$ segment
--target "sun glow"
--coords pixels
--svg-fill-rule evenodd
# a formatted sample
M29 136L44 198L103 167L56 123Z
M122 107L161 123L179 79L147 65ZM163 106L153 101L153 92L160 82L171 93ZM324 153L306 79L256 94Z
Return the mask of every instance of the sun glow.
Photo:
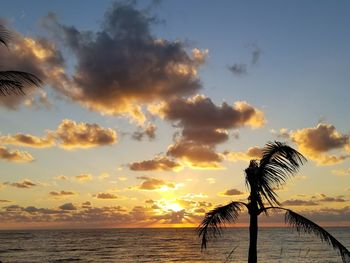
M166 210L171 210L175 212L178 212L184 209L184 208L180 206L180 205L176 203L171 203L173 204L167 204L164 208L168 209Z

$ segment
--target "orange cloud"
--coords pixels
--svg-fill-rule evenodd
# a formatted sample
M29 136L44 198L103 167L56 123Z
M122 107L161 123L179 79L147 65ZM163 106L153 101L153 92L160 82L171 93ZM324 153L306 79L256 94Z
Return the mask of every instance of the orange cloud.
M75 176L75 179L82 182L87 181L91 181L93 178L91 174L82 174Z
M77 123L74 121L65 119L61 123L58 128L54 133L55 137L59 140L60 146L67 149L80 148L88 148L103 145L107 145L114 144L117 140L117 135L115 131L109 128L103 128L96 124L81 123Z
M97 199L118 199L118 196L114 194L110 193L98 193L96 196Z
M321 123L314 127L310 128L306 128L290 132L290 137L293 142L297 144L298 148L305 156L314 161L319 165L333 165L341 162L350 156L348 155L337 155L329 154L330 151L337 150L346 150L346 148L349 143L349 136L339 133L333 125Z
M144 176L140 176L142 177L137 177L137 179L142 180L144 181L140 184L142 185L137 186L137 189L144 190L150 190L169 189L175 189L175 187L176 187L174 183L165 181L166 180L159 179L152 177Z
M18 134L12 135L0 136L0 143L7 144L30 147L39 148L51 147L57 145L65 149L88 148L113 144L117 142L117 133L113 129L100 127L98 124L91 124L82 122L78 123L72 120L64 119L55 131L47 131L46 135L42 137L38 137L33 135L17 133Z
M9 150L8 148L1 146L0 147L0 159L3 159L8 161L17 162L32 162L34 159L30 153L22 151L16 150Z
M21 188L31 188L39 185L35 183L28 179L24 179L24 180L20 182L16 182L12 183L8 182L3 183L3 185L12 186L12 187Z
M168 157L155 157L155 158L151 160L147 160L139 162L135 162L130 164L129 165L130 170L137 171L176 171L180 169L181 169L181 165L177 162L167 158Z
M251 147L245 152L224 152L225 158L233 162L242 160L243 161L249 161L253 159L260 159L262 156L262 149L256 146L255 147Z
M5 144L23 146L39 148L43 148L50 147L54 145L55 145L54 137L53 136L49 136L41 138L39 137L28 134L22 134L18 133L14 135L1 136L0 139L0 143Z

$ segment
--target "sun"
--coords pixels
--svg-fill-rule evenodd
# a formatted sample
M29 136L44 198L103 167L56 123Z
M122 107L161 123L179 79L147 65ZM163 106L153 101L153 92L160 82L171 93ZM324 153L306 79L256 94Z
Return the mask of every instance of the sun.
M181 207L178 203L168 203L166 204L162 207L164 211L165 210L171 210L175 212L178 212L184 209L185 208Z

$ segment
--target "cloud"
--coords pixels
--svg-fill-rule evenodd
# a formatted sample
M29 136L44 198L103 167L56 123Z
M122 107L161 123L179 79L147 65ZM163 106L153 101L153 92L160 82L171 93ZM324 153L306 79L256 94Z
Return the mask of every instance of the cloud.
M193 50L191 55L187 54L185 45L178 41L172 41L156 38L151 31L151 27L158 20L146 11L137 9L133 2L115 3L105 13L101 29L97 32L82 31L72 26L66 26L59 23L57 17L52 13L48 15L45 22L48 28L63 39L65 46L70 48L77 62L71 81L71 90L65 89L65 94L73 100L79 102L90 109L98 111L104 114L127 114L142 123L145 119L140 105L157 100L167 99L172 97L191 94L198 90L201 86L197 73L199 66L204 62L208 51Z
M318 200L320 202L339 202L341 203L344 202L348 201L341 197L329 197L325 196L325 197Z
M241 195L245 193L243 192L242 192L237 189L236 189L232 188L234 189L229 189L222 193L220 194L223 195L228 196Z
M155 158L151 160L147 160L139 162L134 162L129 164L129 166L130 170L137 171L176 171L180 169L181 169L181 165L177 162L166 157L155 157Z
M43 38L38 38L26 37L17 32L12 31L7 51L5 48L0 54L1 67L6 70L17 70L32 73L41 79L45 84L54 85L61 85L60 83L64 82L66 77L64 73L64 60L61 53L54 44ZM39 93L38 104L47 103L47 97L45 97L46 92L41 92L32 88L26 90L26 96L22 96L10 95L5 97L1 96L0 99L0 105L12 110L16 110L20 104L27 102L34 102L32 95Z
M16 162L32 162L34 159L32 155L30 153L22 151L16 150L11 150L3 146L0 146L0 159L3 159L7 161Z
M156 126L152 124L148 124L142 131L136 131L132 134L132 138L138 141L141 141L144 137L148 137L149 140L154 140L156 135L155 132L157 128Z
M341 162L350 156L348 155L333 155L329 154L330 151L337 150L345 150L349 142L349 136L339 133L333 125L321 123L314 127L310 128L306 128L290 132L290 137L293 142L297 144L298 148L305 156L314 161L319 165L333 165Z
M118 199L118 196L114 194L110 193L98 193L96 196L97 199Z
M5 203L12 202L10 200L2 199L0 199L0 203Z
M91 174L79 174L81 175L77 175L76 174L75 179L82 182L87 181L91 181L93 178Z
M62 190L60 191L53 191L49 192L49 195L55 197L64 197L69 196L76 195L76 193L71 191L68 191Z
M252 55L251 64L254 65L258 64L259 61L262 53L262 51L258 46L254 45L253 46Z
M314 206L318 205L318 203L314 201L310 200L291 199L289 200L285 200L287 201L282 202L282 205L287 206Z
M54 134L59 141L61 147L68 149L79 148L88 148L97 146L108 145L114 144L117 140L117 135L115 131L109 128L103 128L96 124L81 123L77 123L74 121L65 119L61 123L57 129Z
M0 136L0 143L5 144L39 148L51 147L57 145L65 149L88 148L113 144L117 142L117 133L113 129L100 127L98 124L91 124L82 122L78 123L72 120L64 119L55 131L48 130L45 136L41 137L41 138L33 135L17 133L18 134L12 135Z
M28 188L26 189L31 188L39 185L35 183L28 179L24 179L24 180L20 182L16 182L12 183L8 182L3 183L3 185L12 186L12 187L21 188Z
M236 64L238 63L234 64L230 66L228 66L228 70L233 73L233 74L237 76L246 75L247 73L247 64L242 63Z
M151 190L170 189L175 189L175 187L176 187L174 183L165 181L166 180L159 179L152 177L144 176L140 176L142 177L137 177L137 179L142 180L144 181L138 186L137 185L137 189L144 190Z
M218 106L213 103L211 99L202 95L197 95L188 99L178 98L164 103L157 108L156 107L150 108L151 112L159 115L171 121L179 121L178 126L183 128L182 135L186 140L192 140L199 143L210 144L215 144L225 142L228 138L227 129L233 129L245 126L250 126L256 128L263 126L265 122L264 113L243 101L238 101L232 106L224 102L221 106Z
M0 138L0 143L10 145L24 146L38 148L43 148L50 147L54 145L55 145L54 137L52 136L44 137L42 138L28 134L24 134L18 133L14 135L10 135L2 136Z
M223 160L222 154L216 153L215 146L228 140L228 130L248 126L255 128L260 127L265 123L264 115L261 111L242 101L237 102L232 106L226 103L222 103L219 107L213 103L211 99L202 95L197 95L190 98L178 98L164 102L158 105L151 105L148 109L152 114L157 115L172 122L176 122L176 126L182 129L176 138L174 144L168 147L167 155L184 160L192 167L200 167L207 168L220 167L219 163Z
M76 210L78 209L71 203L66 203L64 204L60 206L59 205L59 209L64 210L69 210L67 211Z
M227 67L230 72L237 76L239 76L246 75L248 72L248 64L244 63L236 63ZM262 50L255 44L251 44L247 46L251 49L251 60L250 64L253 66L257 65L260 59L262 52Z
M200 168L215 169L222 168L220 163L223 159L222 154L216 153L213 147L205 145L201 145L191 141L180 140L174 144L169 146L167 151L167 155L180 159L191 167L194 168Z
M242 160L243 161L247 161L261 159L262 155L262 150L260 147L254 146L255 147L251 147L245 152L224 152L226 159L233 162Z

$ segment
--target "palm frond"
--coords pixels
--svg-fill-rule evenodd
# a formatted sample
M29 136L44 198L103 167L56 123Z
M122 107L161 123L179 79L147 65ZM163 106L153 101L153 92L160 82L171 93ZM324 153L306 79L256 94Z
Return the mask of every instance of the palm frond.
M299 169L300 165L306 162L306 158L300 153L296 150L289 146L284 143L275 141L275 142L268 142L263 150L263 156L260 161L259 166L259 171L258 180L259 190L264 197L271 205L275 204L279 204L277 199L277 195L273 189L275 186L279 186L283 184L287 178L295 174Z
M20 94L24 94L24 88L35 87L39 87L42 83L42 82L39 78L34 75L30 73L19 71L0 71L0 95L6 96L7 95L15 94L16 95Z
M10 34L9 32L4 26L0 25L0 43L5 44L3 45L7 46L7 43L10 38Z
M222 233L222 229L225 225L225 223L232 222L236 221L243 205L247 207L247 204L240 202L232 202L224 206L217 207L206 214L205 217L197 229L197 234L198 232L199 237L202 237L201 248L204 249L207 247L207 243L210 238L215 238Z
M329 246L330 244L334 249L339 251L341 256L344 263L350 263L350 253L348 249L342 244L333 236L323 228L310 220L295 212L289 209L284 208L280 207L269 207L264 210L271 209L280 209L286 211L285 216L285 222L295 228L299 233L303 231L308 234L312 234L320 238L322 242L326 242Z

